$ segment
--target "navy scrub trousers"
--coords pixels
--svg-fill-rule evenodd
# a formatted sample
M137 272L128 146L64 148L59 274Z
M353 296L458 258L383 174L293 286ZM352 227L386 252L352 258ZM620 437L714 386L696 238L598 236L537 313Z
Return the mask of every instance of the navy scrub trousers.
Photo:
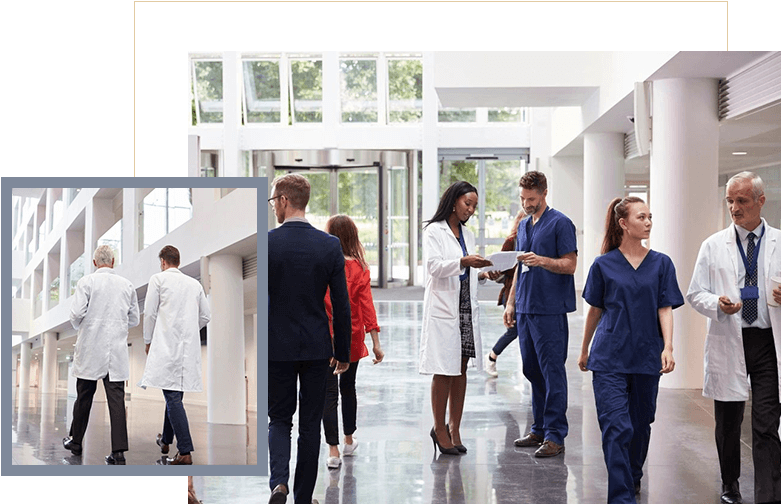
M634 484L640 481L643 475L642 468L647 455L652 424L654 420L660 375L614 373L593 371L593 387L599 424L602 434L602 446L608 474L608 502L612 504L636 503L634 488Z

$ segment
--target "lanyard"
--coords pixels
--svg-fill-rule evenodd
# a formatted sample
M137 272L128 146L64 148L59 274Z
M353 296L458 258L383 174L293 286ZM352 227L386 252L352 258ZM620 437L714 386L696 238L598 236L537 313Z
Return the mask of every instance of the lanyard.
M464 230L463 225L459 224L460 229L459 230L459 238L458 240L460 244L462 250L463 256L468 256L467 251L464 239ZM467 266L464 273L459 276L459 280L462 281L466 279L469 273L469 269Z
M761 241L765 231L765 227L763 225L762 231L756 244L754 249L751 267L749 267L749 263L745 254L740 237L736 228L736 232L737 242L739 250L746 272L746 278L750 278L754 273L757 267L757 263Z

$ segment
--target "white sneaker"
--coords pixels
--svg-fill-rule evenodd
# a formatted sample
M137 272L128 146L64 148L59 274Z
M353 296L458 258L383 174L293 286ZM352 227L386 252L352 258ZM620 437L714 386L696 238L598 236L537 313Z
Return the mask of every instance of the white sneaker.
M353 443L351 444L345 444L344 443L342 452L343 456L353 456L355 450L357 449L358 445L358 440L354 438L353 439Z
M498 373L496 367L496 361L491 361L489 357L491 355L487 353L484 358L484 365L486 374L487 374L493 377L498 377Z
M326 463L328 468L331 469L338 469L341 465L342 462L340 457L328 457Z

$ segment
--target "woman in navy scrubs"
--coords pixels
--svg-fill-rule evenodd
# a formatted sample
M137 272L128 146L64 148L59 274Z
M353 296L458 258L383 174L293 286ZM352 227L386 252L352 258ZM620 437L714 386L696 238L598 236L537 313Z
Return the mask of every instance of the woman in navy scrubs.
M685 302L677 284L674 265L667 255L645 248L641 241L649 237L652 225L650 211L642 199L635 197L615 198L608 207L602 254L592 264L582 296L590 306L587 316L581 352L578 362L581 371L593 371L593 386L605 460L608 472L608 503L635 503L650 439L650 426L654 419L660 374L672 372L675 364L672 353L673 323L672 310Z

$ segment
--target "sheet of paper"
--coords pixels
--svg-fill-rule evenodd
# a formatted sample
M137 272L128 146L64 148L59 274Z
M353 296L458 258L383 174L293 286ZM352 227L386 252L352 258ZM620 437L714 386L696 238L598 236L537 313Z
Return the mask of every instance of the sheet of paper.
M486 259L492 262L492 265L481 268L481 271L487 272L488 271L503 271L514 267L517 262L517 256L523 252L511 251L506 251L504 252L497 252L486 257Z

